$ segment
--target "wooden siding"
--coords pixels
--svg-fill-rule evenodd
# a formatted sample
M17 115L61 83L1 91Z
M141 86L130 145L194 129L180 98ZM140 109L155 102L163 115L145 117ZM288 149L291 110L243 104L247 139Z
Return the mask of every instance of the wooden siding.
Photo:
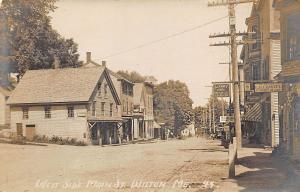
M113 96L112 90L108 84L108 82L105 75L102 75L102 76L99 81L101 83L101 87L100 96L99 93L98 86L95 90L92 96L91 103L88 111L88 115L89 119L99 119L99 120L103 119L107 119L107 117L111 117L111 120L116 119L116 120L120 118L121 117L120 106L118 105L117 104ZM96 108L95 106L96 112L96 116L93 116L92 113L92 103L93 101L96 102ZM110 104L113 104L113 111L112 118L110 115ZM103 115L102 108L102 103L104 103L104 113ZM107 92L105 96L105 87L107 84Z
M22 107L11 107L11 123L12 131L16 132L16 123L22 123L23 135L26 136L26 125L35 125L36 129L36 135L45 135L49 137L55 136L75 138L79 140L87 141L87 139L83 137L85 133L88 136L87 129L87 120L86 113L87 115L87 110L85 105L74 105L74 117L68 117L68 111L67 109L68 105L63 105L59 106L51 106L51 118L47 119L46 120L45 115L44 106L29 106L29 119L23 119L23 114Z

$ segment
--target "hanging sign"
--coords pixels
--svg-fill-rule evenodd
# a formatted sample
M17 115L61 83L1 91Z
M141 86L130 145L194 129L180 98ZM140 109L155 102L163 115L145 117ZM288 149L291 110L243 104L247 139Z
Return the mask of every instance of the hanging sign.
M255 92L282 92L283 90L283 84L281 83L256 83L255 86Z
M213 86L214 96L217 97L229 97L230 95L230 84L214 84Z

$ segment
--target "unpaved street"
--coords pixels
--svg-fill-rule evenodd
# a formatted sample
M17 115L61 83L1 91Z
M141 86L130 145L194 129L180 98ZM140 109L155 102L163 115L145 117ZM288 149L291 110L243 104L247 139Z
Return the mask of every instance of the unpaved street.
M70 146L50 145L46 146L20 145L0 144L0 159L1 163L0 178L0 191L184 191L207 191L208 188L217 186L222 177L226 177L227 173L227 152L224 148L220 147L218 141L210 141L198 138L183 140L174 140L166 142L161 141L156 143L138 144L105 147L93 146L80 147Z

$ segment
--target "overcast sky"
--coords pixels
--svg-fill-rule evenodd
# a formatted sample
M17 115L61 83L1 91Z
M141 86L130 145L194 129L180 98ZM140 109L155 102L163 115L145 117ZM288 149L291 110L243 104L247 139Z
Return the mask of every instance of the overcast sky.
M210 88L206 87L213 81L223 81L228 80L228 65L218 65L219 62L227 62L229 58L228 47L210 47L208 43L223 41L227 39L208 39L209 34L228 31L228 18L203 26L202 25L210 22L227 15L228 11L227 7L207 7L207 0L60 0L57 4L58 8L52 16L53 18L52 23L54 28L62 35L67 38L73 38L79 45L80 60L85 60L85 53L91 50L93 60L101 64L101 60L106 60L109 68L113 70L126 70L130 71L134 70L144 75L153 75L161 82L171 79L183 81L188 85L195 106L205 104L210 93ZM251 11L251 4L245 4L236 6L237 12L237 29L242 31L246 29L245 22L245 18L249 16ZM147 45L136 49L131 49L145 44ZM170 37L161 41L155 41L166 37ZM172 34L178 35L171 37Z

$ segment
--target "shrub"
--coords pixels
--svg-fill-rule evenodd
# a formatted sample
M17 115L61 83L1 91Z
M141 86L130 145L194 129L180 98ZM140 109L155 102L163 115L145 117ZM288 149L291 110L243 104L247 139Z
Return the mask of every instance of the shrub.
M68 138L64 138L57 136L53 135L50 139L46 136L45 135L41 136L40 135L36 135L33 140L34 142L41 143L47 143L63 145L69 145L82 146L86 146L86 143L82 141L77 141L77 139L76 138L72 138L66 137Z

